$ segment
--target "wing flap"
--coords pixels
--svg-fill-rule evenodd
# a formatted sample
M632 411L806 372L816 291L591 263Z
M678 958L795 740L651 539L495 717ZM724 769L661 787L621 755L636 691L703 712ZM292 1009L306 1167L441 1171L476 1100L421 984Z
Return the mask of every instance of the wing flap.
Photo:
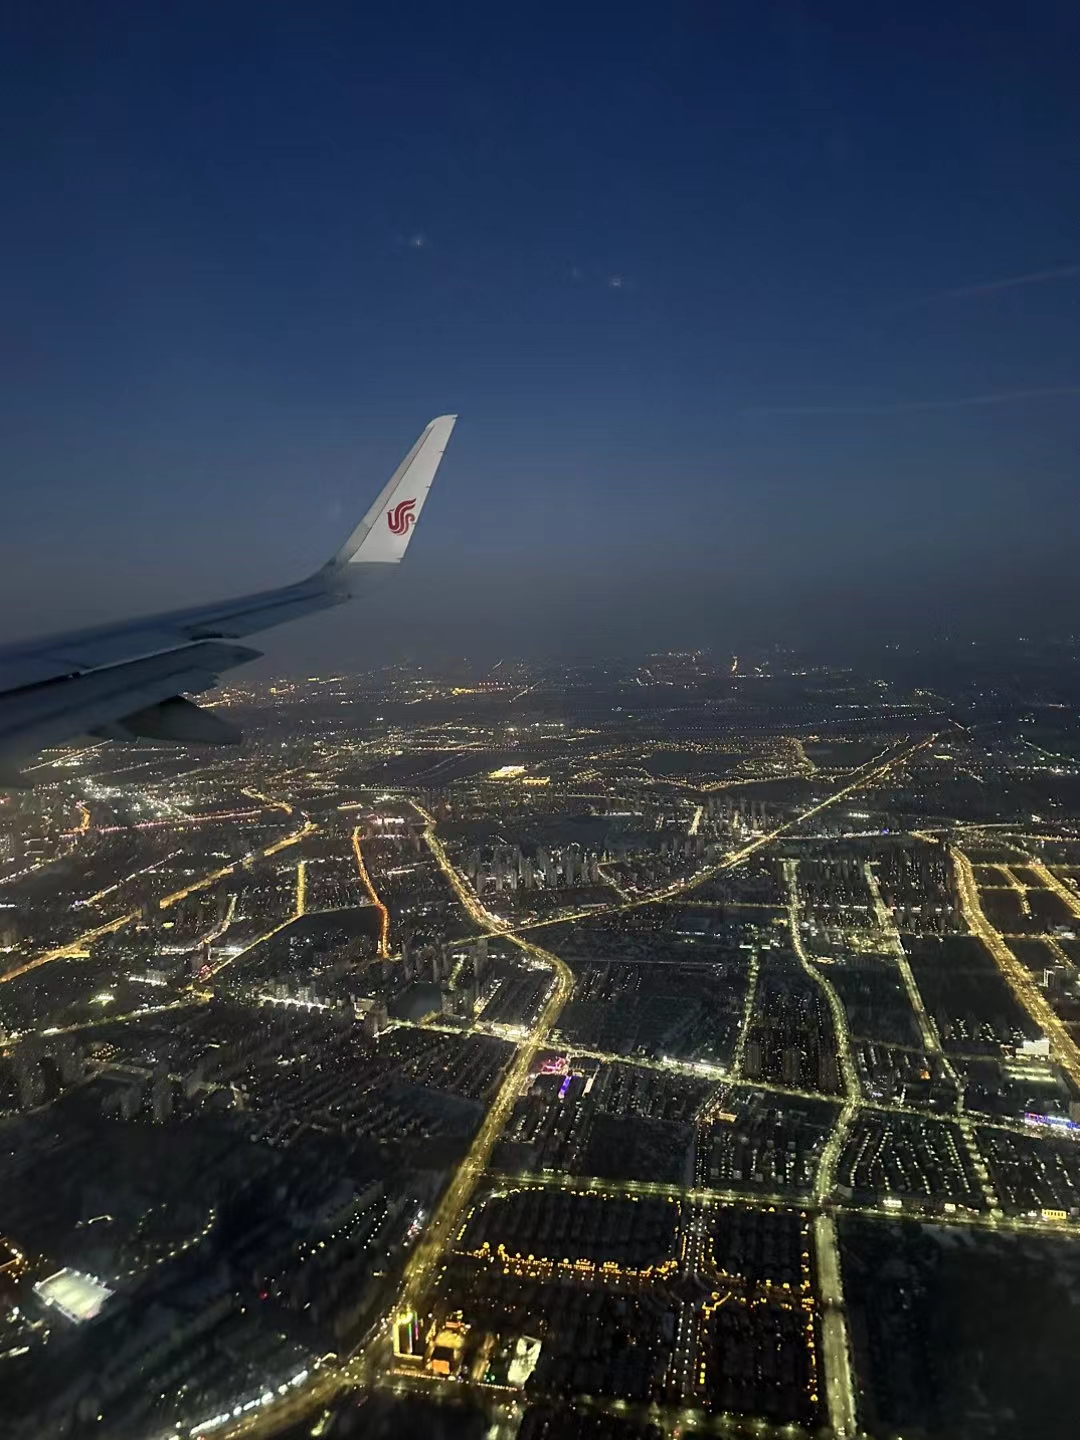
M151 706L126 714L116 721L96 727L93 733L101 738L118 740L147 739L186 744L233 745L241 743L242 734L239 728L209 710L200 707L181 696L176 695Z
M251 648L214 642L205 642L169 652L48 682L0 696L0 749L6 757L25 757L77 734L90 733L172 699L179 691L198 692L211 687L222 672L260 656L260 652Z

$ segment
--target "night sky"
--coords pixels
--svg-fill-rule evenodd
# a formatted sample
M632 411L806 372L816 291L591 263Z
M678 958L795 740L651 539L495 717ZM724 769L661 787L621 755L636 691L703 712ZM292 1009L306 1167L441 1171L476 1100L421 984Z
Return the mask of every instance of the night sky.
M0 601L2 638L191 602L301 577L335 549L429 417L459 411L458 429L401 574L379 600L265 636L276 669L502 653L597 657L649 647L782 641L828 645L950 634L1061 633L1080 623L1080 183L1080 13L1070 0L846 3L448 5L40 0L9 8L0 41L0 144L3 160Z

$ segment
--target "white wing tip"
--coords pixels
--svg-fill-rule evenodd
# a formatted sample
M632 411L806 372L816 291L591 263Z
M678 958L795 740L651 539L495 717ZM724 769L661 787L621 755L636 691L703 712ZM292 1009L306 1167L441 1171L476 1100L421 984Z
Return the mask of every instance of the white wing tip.
M430 420L406 457L348 540L330 563L331 567L353 564L378 563L397 563L403 556L457 419L457 414L445 414Z

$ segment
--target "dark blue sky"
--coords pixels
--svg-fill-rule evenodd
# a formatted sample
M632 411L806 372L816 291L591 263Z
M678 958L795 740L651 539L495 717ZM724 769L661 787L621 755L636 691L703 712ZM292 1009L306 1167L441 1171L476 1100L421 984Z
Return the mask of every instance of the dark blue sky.
M201 599L301 575L333 550L427 418L450 409L463 417L397 588L370 612L316 619L269 640L277 657L338 665L377 652L600 651L646 645L950 629L1070 628L1080 614L1080 589L1070 557L1080 531L1080 111L1078 11L1071 3L799 3L537 6L47 2L10 8L0 41L3 172L0 601L5 635Z

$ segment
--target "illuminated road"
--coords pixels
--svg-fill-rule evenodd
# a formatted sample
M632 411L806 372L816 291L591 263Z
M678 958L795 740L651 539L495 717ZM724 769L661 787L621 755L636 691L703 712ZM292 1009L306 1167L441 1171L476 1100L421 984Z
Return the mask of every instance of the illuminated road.
M141 911L133 910L80 934L67 944L45 952L0 975L0 983L5 983L56 960L74 958L84 958L88 947L93 941L105 935L113 933L138 919ZM298 842L317 827L308 820L303 827L260 851L254 852L191 883L158 901L158 908L164 910L172 907L192 894L197 893L233 873L243 865L259 858L264 858Z
M281 800L276 800L251 787L243 787L241 793L262 803L268 808L279 809L290 817L294 812L294 807L288 802Z
M844 1440L856 1432L855 1386L841 1274L841 1260L835 1220L822 1209L815 1221L815 1248L822 1306L822 1331L825 1392L830 1424L837 1440ZM802 968L822 989L831 1010L845 1100L822 1151L815 1180L815 1200L821 1205L834 1188L835 1169L851 1122L861 1098L861 1088L851 1052L851 1039L846 1013L834 986L811 960L802 942L799 918L799 902L796 861L785 858L783 865L788 891L788 915L792 943Z
M532 1066L572 990L574 976L562 960L517 936L509 939L534 959L554 969L556 982L526 1041L520 1046L469 1149L451 1179L432 1218L407 1260L395 1309L419 1307L448 1248L458 1232L465 1208L487 1166L494 1145L525 1085ZM339 1369L319 1371L308 1383L262 1413L241 1419L237 1425L215 1432L221 1436L269 1435L300 1419L341 1392L368 1382L389 1360L385 1323L376 1330L369 1342ZM470 916L488 933L502 933L505 927L487 912L462 881L434 832L434 818L412 801L425 823L425 838L435 858ZM358 831L354 831L354 843L360 864Z
M758 1092L808 1101L837 1103L837 1096L757 1078L750 1079L737 1076L734 1058L729 1068L705 1061L681 1060L671 1057L657 1059L620 1052L607 1052L563 1041L555 1030L550 1042L565 1054L571 1068L577 1059L588 1059L635 1069L639 1068L697 1079L712 1079L727 1087L731 1094ZM469 1024L454 1024L444 1020L427 1018L415 1021L399 1018L389 1021L389 1028L412 1028L460 1037L469 1034L484 1034L517 1043L529 1033L522 1027L513 1027L477 1020ZM858 1101L851 1109L905 1116L929 1124L949 1124L971 1117L939 1114L917 1106L882 1100ZM980 1128L1005 1131L1030 1137L1032 1127L1021 1120L979 1113L976 1120ZM911 1053L922 1054L922 1049L913 1049Z
M864 863L864 874L871 893L878 924L897 959L898 967L919 1026L923 1045L928 1054L933 1054L953 1083L956 1093L956 1119L985 1202L992 1212L998 1213L997 1201L983 1153L979 1146L975 1123L965 1110L965 1087L950 1058L943 1049L936 1026L926 1010L898 930L882 900L875 873L869 860ZM1018 1123L1009 1127L1018 1131L1023 1127Z
M490 933L509 933L510 928L506 922L485 908L464 880L450 859L441 841L435 832L435 821L433 816L413 800L412 806L425 822L424 838L445 877L449 882L462 906L475 922Z
M797 860L786 859L782 862L788 890L788 918L792 944L800 964L809 977L819 986L827 1001L832 1017L844 1094L849 1101L861 1098L861 1090L852 1055L850 1031L845 1010L833 984L812 960L803 944L799 919L799 904L797 878Z
M573 975L566 963L553 954L517 936L507 937L533 959L553 969L557 980L527 1038L518 1050L466 1156L451 1179L434 1216L406 1263L402 1287L402 1307L418 1309L444 1252L457 1233L465 1206L487 1165L494 1145L526 1084L537 1054L544 1046L573 988ZM485 909L465 885L434 833L434 817L413 802L425 822L425 837L434 856L472 919L488 932L501 933L505 927Z
M429 1226L406 1265L396 1308L411 1306L418 1310L460 1228L479 1181L507 1189L551 1187L609 1195L667 1196L692 1203L800 1208L815 1216L815 1246L821 1286L824 1380L830 1422L838 1438L855 1435L855 1395L843 1298L841 1263L834 1214L840 1211L892 1220L917 1214L938 1224L1068 1237L1077 1227L1041 1219L961 1212L942 1215L930 1204L906 1203L902 1211L877 1205L837 1204L828 1199L835 1184L835 1169L849 1124L860 1106L845 1016L836 1030L847 1096L820 1160L812 1195L750 1194L744 1189L689 1187L650 1181L615 1181L566 1175L499 1175L486 1170L492 1151L538 1054L548 1039L572 989L572 974L562 960L516 934L481 905L453 866L434 832L434 819L423 811L428 845L467 913L485 932L499 934L554 970L557 981L528 1037L520 1047L467 1154L453 1176ZM244 1417L220 1435L241 1436L268 1435L300 1420L345 1391L373 1383L399 1384L399 1375L390 1376L387 1326L385 1318L366 1345L338 1369L324 1368L261 1414ZM448 1394L460 1394L456 1381L432 1379L423 1383ZM870 774L876 777L912 753L917 746ZM801 959L819 981L824 981L803 949ZM797 896L788 909L797 934ZM626 1056L611 1056L612 1061L629 1064ZM853 786L871 782L866 775ZM905 1107L873 1106L890 1111ZM687 1420L697 1412L681 1411Z
M630 902L633 897L617 883L615 879L607 873L606 864L611 862L598 861L597 868L601 881L606 884L612 889L622 902Z
M1033 859L1028 862L1029 867L1037 874L1042 884L1060 898L1068 907L1075 917L1080 917L1080 898L1071 888L1066 885L1040 860Z
M27 774L55 766L64 769L72 768L73 764L80 763L83 758L88 757L95 751L103 749L107 742L103 741L95 743L56 747L51 753L47 751L48 758L44 759L33 765L21 767L22 773Z
M928 1014L917 986L898 930L889 911L884 903L872 864L868 859L864 864L863 871L870 892L878 926L897 960L898 966L909 1000L918 1022L922 1043L927 1052L942 1055L942 1049L937 1032Z
M680 1074L691 1078L702 1079L728 1080L732 1077L725 1067L706 1061L682 1061L669 1057L658 1060L640 1056L629 1056L616 1052L605 1052L597 1049L585 1048L576 1043L568 1045L560 1040L560 1049L564 1050L571 1063L578 1058L593 1059L610 1064L626 1065L633 1068L644 1068L669 1074Z
M306 861L301 860L297 863L294 907L291 914L232 955L225 956L206 973L196 977L188 988L196 991L226 968L289 926L306 913ZM233 896L229 911L218 932L222 934L231 922L235 911L237 897Z
M603 1197L632 1196L677 1199L704 1205L738 1205L750 1208L785 1208L799 1210L813 1215L824 1209L837 1214L851 1214L893 1221L917 1218L942 1226L984 1229L1009 1233L1049 1235L1074 1242L1080 1225L1029 1216L1008 1216L966 1211L943 1212L928 1198L924 1205L912 1201L901 1210L880 1205L829 1200L825 1201L804 1192L788 1193L753 1191L743 1188L718 1188L639 1180L617 1180L548 1172L513 1173L488 1171L486 1177L492 1193L505 1194L519 1190L556 1188L580 1194L598 1194Z
M860 773L843 787L821 801L815 803L794 817L734 851L728 853L715 864L676 884L633 903L643 904L665 899L680 893L707 879L731 869L807 820L813 818L827 809L861 790L884 779L919 751L926 748L936 740L937 735L933 734L893 754L880 764L880 755L863 767Z
M43 1037L50 1037L63 1034L73 1034L106 1026L111 1026L131 1021L138 1021L145 1017L173 1011L196 1008L206 1002L201 998L173 1000L160 1005L142 1007L132 1011L107 1014L95 1019L82 1021L70 1025L49 1027L37 1032ZM9 1045L4 1047L5 1054L13 1047Z
M429 825L427 835L429 843L462 904L470 914L493 933L497 930L509 939L544 928L607 915L682 897L704 882L737 867L750 857L810 819L866 787L874 786L938 738L933 734L895 753L882 762L879 754L842 788L741 847L728 852L716 862L662 888L619 904L595 905L575 911L564 912L544 919L513 924L481 906L450 861L442 844ZM429 822L432 818L411 802Z
M520 1048L469 1150L450 1183L432 1221L412 1253L403 1277L402 1305L418 1308L445 1250L457 1231L464 1208L486 1167L495 1143L511 1113L515 1102L524 1089L533 1063L555 1018L569 996L569 982L555 988L529 1041Z
M467 1154L452 1177L431 1221L407 1261L395 1309L419 1307L460 1227L464 1213L539 1051L544 1048L573 988L573 973L559 957L527 940L522 932L540 928L545 922L513 929L509 923L486 909L455 868L435 830L435 819L414 800L409 801L425 823L425 842L466 913L486 933L501 936L555 973L555 984L528 1036L521 1044ZM342 1391L375 1381L390 1363L386 1319L366 1346L339 1370L318 1372L310 1381L262 1414L243 1418L234 1426L216 1432L221 1436L268 1435L300 1419ZM574 918L618 912L681 895L703 881L736 866L794 828L869 785L877 784L937 737L931 735L882 760L877 756L841 789L702 870L651 895L615 905L592 908L574 916L562 915L547 923L564 924ZM798 1205L791 1197L749 1197L742 1191L698 1191L643 1182L627 1182L627 1193L677 1195L695 1199ZM589 1188L615 1190L611 1183L589 1180ZM844 1422L844 1408L837 1402L836 1416ZM854 1101L843 1108L854 1112ZM447 1382L457 1394L460 1386ZM834 1373L842 1373L834 1360Z
M741 1075L747 1041L752 1019L760 968L759 954L756 948L751 951L747 981L747 987L742 1018L732 1062L732 1075L737 1076Z
M315 831L317 826L308 819L301 828L257 851L253 852L159 900L158 905L160 909L170 908L192 894L200 892L244 866L262 858L267 858L297 843Z
M1053 953L1058 963L1071 973L1072 977L1076 978L1076 966L1071 957L1066 954L1056 937L1048 934L1044 934L1040 937ZM1030 938L1028 937L1016 937L1020 938Z
M0 984L8 982L33 971L55 960L85 957L89 945L102 936L113 933L137 919L139 911L131 911L92 929L83 932L67 944L45 952L0 975Z
M269 857L283 849L293 845L312 833L319 827L308 818L302 827L270 845L261 851L245 858L250 859Z
M1006 881L1008 887L1016 893L1022 914L1027 918L1031 918L1031 910L1028 898L1028 888L1020 882L1008 865L1004 864L996 864L995 868L1000 872Z
M884 933L899 965L901 977L917 1021L925 1052L935 1057L956 1088L956 1119L984 1199L993 1213L998 1214L998 1200L992 1188L984 1154L980 1149L975 1124L963 1106L965 1087L943 1046L935 1024L924 1006L900 933L882 900L873 866L868 859L863 868L874 904L878 926ZM935 846L938 842L929 835L919 835L918 839ZM1020 1123L1005 1122L1009 1129L1021 1130Z
M1080 1085L1080 1050L1064 1025L1025 967L1018 961L1000 933L988 921L982 909L972 863L964 852L953 846L952 854L961 906L967 926L982 942L994 959L1018 1001L1049 1039L1054 1057L1076 1084Z
M356 827L352 833L352 846L359 875L371 902L378 912L380 919L380 931L377 952L378 958L385 960L388 956L388 941L390 922L390 916L387 908L378 895L370 878L362 853L360 842L361 827Z
M835 1220L830 1213L822 1211L814 1219L814 1233L818 1288L820 1299L825 1388L830 1425L837 1440L854 1435L857 1427L854 1381L840 1266L840 1252Z
M133 880L147 874L153 873L184 852L178 850L172 852L160 860L129 873L120 880L85 899L73 903L80 908L96 905L102 900L114 893Z
M697 1204L744 1204L754 1208L784 1207L798 1209L806 1208L809 1197L789 1194L749 1192L745 1189L686 1186L665 1182L642 1180L617 1180L586 1176L546 1172L531 1172L521 1175L504 1172L489 1171L487 1177L499 1194L538 1188L567 1190L573 1193L599 1195L604 1198L627 1196L680 1199Z

